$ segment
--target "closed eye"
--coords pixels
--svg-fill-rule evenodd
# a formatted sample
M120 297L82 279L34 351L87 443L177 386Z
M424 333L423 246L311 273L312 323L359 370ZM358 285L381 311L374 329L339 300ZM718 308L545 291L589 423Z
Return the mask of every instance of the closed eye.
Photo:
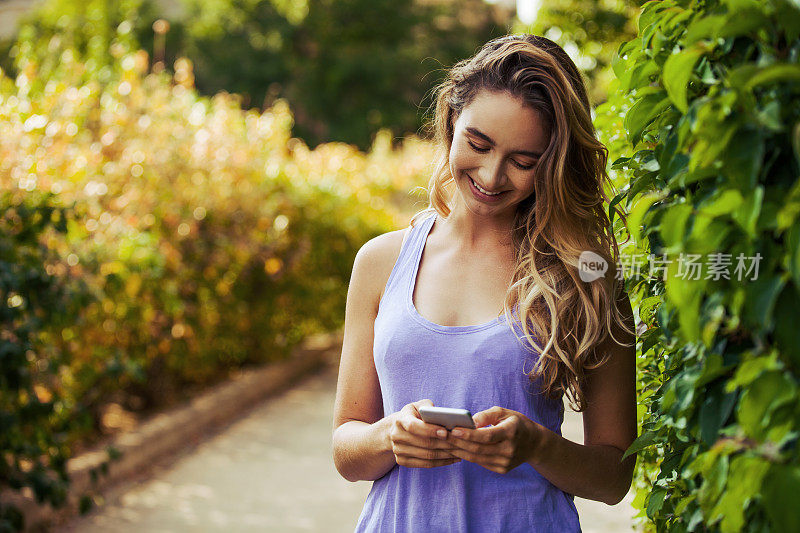
M483 148L479 147L471 142L472 141L467 141L471 148L477 152L482 153L488 152L490 148Z
M512 158L512 163L518 168L522 170L530 170L534 168L536 164L532 163L527 165L525 165L513 159ZM467 142L473 150L480 153L485 153L491 149L487 147L480 147L474 144L473 142L468 140Z

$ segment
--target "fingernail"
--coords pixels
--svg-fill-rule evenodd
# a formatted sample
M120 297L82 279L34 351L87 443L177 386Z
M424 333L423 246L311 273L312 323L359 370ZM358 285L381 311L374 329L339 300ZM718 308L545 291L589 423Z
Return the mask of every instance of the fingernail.
M452 431L452 433L453 436L459 437L463 435L463 432L460 430L456 430L458 429Z
M437 430L437 435L440 437L446 437L447 433L445 430Z

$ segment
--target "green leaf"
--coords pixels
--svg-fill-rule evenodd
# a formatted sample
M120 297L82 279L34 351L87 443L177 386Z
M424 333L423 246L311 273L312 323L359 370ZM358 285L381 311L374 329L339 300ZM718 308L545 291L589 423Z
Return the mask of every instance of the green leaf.
M800 467L793 465L772 465L764 478L762 490L764 506L768 517L773 527L772 531L800 531L800 515L797 511L797 498L800 493Z
M629 162L631 158L627 157L620 157L613 161L613 162L611 166L612 169L622 169L627 167L627 163Z
M641 303L639 307L639 314L642 320L648 323L652 323L655 311L658 305L661 303L662 299L660 296L652 296L644 299Z
M705 479L698 492L698 500L705 513L708 515L725 487L728 478L729 462L729 456L720 454L707 470L703 472Z
M795 286L800 289L800 223L795 222L787 231L785 235L785 240L787 252L788 264Z
M744 513L751 500L759 494L762 481L770 467L770 463L758 457L741 455L734 458L731 462L727 480L727 487L710 513L710 518L712 522L721 517L720 530L725 533L740 532L744 524Z
M757 120L758 124L776 133L784 131L786 127L781 117L781 106L778 100L774 100L763 107L755 111L755 116Z
M733 189L724 189L714 195L709 199L701 203L698 207L698 213L704 215L711 217L716 217L722 215L731 213L739 208L743 202L742 194L737 190Z
M775 63L765 66L760 66L752 64L745 64L730 70L727 77L728 84L732 87L742 90L749 91L758 86L788 81L793 82L800 81L800 66L795 64L785 63Z
M800 292L795 284L787 284L784 288L779 297L775 307L775 336L777 344L781 354L784 355L786 360L790 361L796 372L800 372L800 328L797 327L796 317L797 309L797 302L800 301Z
M637 201L631 210L630 215L628 218L628 229L635 242L641 241L641 225L645 215L653 204L665 195L661 192L653 192L644 195Z
M642 132L661 112L669 106L669 99L666 92L662 90L657 90L657 92L645 94L639 98L639 94L634 104L626 114L624 119L623 124L628 133L629 140L632 145L636 145L641 139ZM654 89L649 86L648 89Z
M614 221L617 211L615 208L616 205L627 196L629 190L625 189L617 194L612 200L609 204L608 211L609 218L611 227L613 227Z
M773 409L770 413L766 435L765 439L775 446L781 448L788 441L792 439L796 439L798 435L798 431L793 431L797 424L795 416L795 402L791 402Z
M773 310L779 294L785 283L785 278L776 276L769 277L760 272L759 277L755 280L747 279L745 288L746 300L744 314L744 318L748 321L749 325L763 331L767 331L772 329L772 322Z
M654 327L647 330L641 337L641 353L643 354L647 353L650 349L658 343L661 338L661 333L659 328Z
M660 177L666 181L668 186L672 187L676 185L676 181L678 182L678 186L684 186L680 181L686 174L688 170L688 164L690 159L689 155L682 153L678 153L665 165L664 169Z
M642 11L639 17L638 24L638 31L640 35L644 34L646 29L652 25L658 25L659 19L663 19L664 15L663 13L665 5L669 5L669 3L653 2L648 2L642 6Z
M782 191L780 198L783 204L775 215L775 227L779 230L786 230L790 228L794 225L800 224L800 180L794 182L794 185L786 192Z
M755 187L758 174L762 166L765 150L765 141L762 133L752 128L738 129L729 141L724 162L724 173L740 190L749 190Z
M707 355L702 368L702 372L699 377L696 384L697 387L703 386L715 380L720 376L727 373L732 367L732 365L723 365L723 359L721 355L717 353L712 352Z
M685 340L691 340L698 339L700 334L699 315L700 302L704 280L677 276L677 263L673 262L669 267L667 279L665 284L666 294L672 306L678 310L678 318L680 329L684 336Z
M705 472L716 459L719 453L717 449L713 449L700 453L685 466L684 471L684 477L690 479Z
M661 508L666 498L667 492L664 488L655 488L649 496L646 511L647 516L652 519L655 515Z
M766 432L769 427L769 420L772 411L783 404L796 400L796 386L791 378L782 372L772 371L760 375L743 393L737 411L737 417L740 424L748 436L759 441L763 440Z
M800 121L794 124L792 136L792 146L796 160L800 164Z
M777 351L772 351L765 355L746 360L738 367L733 378L727 382L725 388L726 392L731 392L737 387L742 386L746 386L753 382L754 380L767 371L780 370L781 366L777 359Z
M687 204L679 204L671 207L665 212L660 221L659 230L667 247L673 247L677 248L681 247L685 240L686 234L687 224L693 211L692 205Z
M781 215L782 206L777 205L775 202L765 201L762 204L762 209L757 224L757 231L760 232L768 230L780 228L779 219Z
M727 221L705 216L694 216L686 247L685 248L693 253L699 254L704 256L714 253L721 253L720 250L726 250L729 245L725 242L734 226ZM707 273L708 268L705 268L700 276L700 280L704 280ZM701 257L700 262L709 261L707 257ZM699 281L694 281L695 285Z
M629 75L629 80L628 85L630 89L639 89L645 87L649 87L652 78L660 72L660 66L654 61L650 60L636 63L632 71Z
M731 413L733 409L737 396L736 392L723 393L721 386L719 389L707 394L701 406L699 415L700 435L701 439L708 445L712 445L717 439L720 430Z
M727 19L726 15L713 15L711 16L697 17L688 27L682 42L687 47L702 39L716 39L720 34L723 26Z
M756 238L756 224L761 211L761 207L764 196L764 186L758 185L745 198L739 209L735 210L732 215L737 222L751 238Z
M664 66L662 81L670 99L682 113L686 113L688 109L687 96L687 87L695 65L697 61L703 54L703 49L697 47L693 47L671 55L667 59Z
M685 512L687 507L696 500L696 495L687 495L682 498L675 507L674 514L677 516L682 516Z
M625 459L629 456L639 452L645 448L651 446L656 441L657 433L650 431L646 431L634 440L634 441L625 452L621 460Z
M716 162L724 162L721 158L721 154L728 153L726 150L730 141L737 130L732 124L723 123L723 125L716 127L712 132L704 123L702 133L697 138L697 143L690 155L689 168L690 172L703 168L717 165L718 170L722 165ZM720 172L714 169L711 175L715 175Z
M747 89L751 89L757 86L781 82L796 82L800 81L800 65L792 64L773 64L761 69L750 78L747 81L744 86Z
M639 63L642 59L643 53L640 47L640 40L636 39L622 43L612 58L612 68L620 84L620 90L625 94L629 93L632 88L630 85L630 81L632 70L631 66Z
M728 14L726 15L724 24L720 29L718 36L722 38L733 37L750 34L771 23L769 19L759 5L760 2L747 2L751 5L743 5L742 0L737 0L737 6L730 5ZM728 4L733 4L734 2L727 1Z

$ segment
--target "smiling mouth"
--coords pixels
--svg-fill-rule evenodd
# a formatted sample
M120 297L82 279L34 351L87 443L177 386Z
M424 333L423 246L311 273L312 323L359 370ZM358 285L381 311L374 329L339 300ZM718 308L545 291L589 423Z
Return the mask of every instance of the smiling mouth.
M508 191L505 191L491 192L483 188L478 184L469 176L468 176L471 181L476 188L483 193L492 196L496 196Z

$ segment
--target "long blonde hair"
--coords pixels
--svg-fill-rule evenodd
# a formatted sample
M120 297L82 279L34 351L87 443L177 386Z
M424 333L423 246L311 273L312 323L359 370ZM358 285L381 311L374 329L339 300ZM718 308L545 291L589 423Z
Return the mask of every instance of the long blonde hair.
M565 51L555 43L540 36L523 34L504 36L488 42L471 58L456 63L434 91L434 117L428 125L439 148L432 176L427 187L429 206L414 215L411 222L434 210L445 218L449 215L451 194L445 187L455 184L449 167L449 155L454 133L454 120L481 90L506 91L519 98L541 115L550 132L550 143L536 166L534 193L517 206L512 237L516 265L511 286L504 300L504 312L509 324L514 324L510 310L518 304L518 314L527 348L540 354L534 367L527 375L533 380L542 377L542 394L559 399L566 393L574 410L581 411L585 408L585 372L604 364L608 357L598 358L594 349L610 335L612 319L628 332L616 303L623 283L615 277L619 251L604 204L610 200L603 187L614 188L605 170L609 151L595 136L586 89L580 73ZM609 266L606 276L590 282L580 280L579 257L583 251L591 251L603 258ZM548 339L542 347L537 340ZM617 211L624 221L625 213Z

